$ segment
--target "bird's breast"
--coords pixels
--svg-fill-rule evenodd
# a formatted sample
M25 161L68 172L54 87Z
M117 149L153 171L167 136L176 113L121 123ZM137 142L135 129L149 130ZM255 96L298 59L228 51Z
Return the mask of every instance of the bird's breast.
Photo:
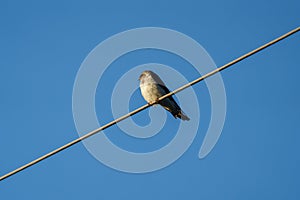
M142 95L147 102L152 102L156 101L159 97L163 96L164 94L162 90L158 84L152 83L144 83L140 85L140 88Z

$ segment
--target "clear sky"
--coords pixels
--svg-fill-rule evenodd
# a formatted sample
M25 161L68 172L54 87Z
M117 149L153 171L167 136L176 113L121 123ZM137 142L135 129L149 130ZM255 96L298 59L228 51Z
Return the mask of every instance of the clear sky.
M182 32L195 40L203 46L213 59L218 67L300 25L299 1L264 1L254 0L250 2L234 1L154 1L145 2L139 1L85 1L80 3L72 1L11 1L1 2L0 9L0 92L0 176L78 137L72 115L72 91L77 72L86 56L102 41L115 34L130 29L142 27L163 27ZM0 182L0 199L111 199L290 199L300 199L300 171L300 130L299 126L300 105L299 83L300 49L300 34L298 33L221 73L225 85L227 100L227 113L223 132L213 151L203 160L198 160L198 153L210 120L210 99L205 83L194 86L201 109L201 119L196 137L189 149L173 164L163 169L151 173L139 174L126 173L114 170L104 165L92 156L80 142L74 146L26 170ZM113 119L110 109L111 92L114 85L122 75L135 66L150 62L168 65L179 71L189 82L199 76L187 63L173 55L152 50L131 53L114 62L98 85L95 104L99 121L102 124ZM148 151L162 146L174 137L174 127L178 126L179 121L174 119L168 112L166 126L157 138L139 139L128 137L117 127L112 127L105 132L113 142L125 149L133 151ZM137 90L130 100L130 109L137 108L145 103ZM148 111L144 111L133 118L141 126L149 123ZM181 105L189 112L190 106Z

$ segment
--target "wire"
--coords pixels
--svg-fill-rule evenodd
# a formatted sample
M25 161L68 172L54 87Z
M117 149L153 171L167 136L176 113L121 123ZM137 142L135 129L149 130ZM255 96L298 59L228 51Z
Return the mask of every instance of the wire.
M24 165L0 177L0 181L1 181L27 168L31 166L36 164L41 161L56 154L61 151L68 148L77 143L103 130L108 128L113 125L149 107L160 101L177 93L203 80L229 67L243 60L252 55L257 53L262 50L282 40L294 34L300 30L300 26L287 33L273 40L246 54L210 72L179 88L161 97L156 101L158 102L149 103L125 115L124 115L117 119L108 123L105 125L88 133L87 134L76 139L50 152Z

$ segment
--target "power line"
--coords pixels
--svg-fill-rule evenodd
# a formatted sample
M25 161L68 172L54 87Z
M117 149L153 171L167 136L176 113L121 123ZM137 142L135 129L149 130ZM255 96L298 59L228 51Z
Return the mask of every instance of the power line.
M112 121L105 125L88 133L87 134L76 139L50 152L24 165L0 177L0 181L1 181L27 168L38 163L39 162L49 157L54 155L63 150L68 148L77 143L113 125L149 107L155 104L155 101L154 103L150 103L140 107L137 109L127 114L122 116L116 120ZM246 54L210 72L187 84L180 87L172 92L169 93L159 98L158 101L160 101L181 91L207 78L233 65L243 60L276 43L294 34L300 30L300 26L287 33L269 42Z

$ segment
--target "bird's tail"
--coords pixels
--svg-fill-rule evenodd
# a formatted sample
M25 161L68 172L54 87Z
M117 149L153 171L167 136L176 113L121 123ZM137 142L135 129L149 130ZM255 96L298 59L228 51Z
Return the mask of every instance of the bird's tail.
M181 110L173 116L176 118L179 118L185 121L185 120L188 121L191 119Z

